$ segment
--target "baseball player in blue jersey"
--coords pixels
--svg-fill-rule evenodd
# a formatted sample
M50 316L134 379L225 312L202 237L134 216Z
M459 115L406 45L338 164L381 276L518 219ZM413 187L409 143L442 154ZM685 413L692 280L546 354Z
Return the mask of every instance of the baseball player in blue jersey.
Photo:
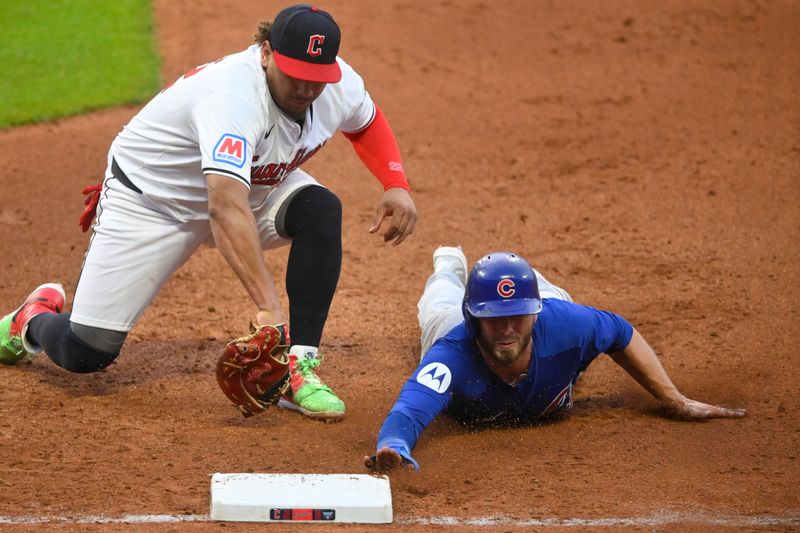
M574 303L567 292L549 282L524 259L516 254L503 252L486 255L477 262L467 277L467 260L459 247L439 247L434 254L434 273L430 276L418 305L422 352L421 363L403 387L397 400L385 420L378 436L376 455L364 458L367 468L389 470L402 464L420 468L411 453L422 431L444 410L461 423L474 425L529 422L572 407L572 388L577 378L600 353L606 353L661 403L668 415L687 420L744 417L747 411L706 404L684 397L672 383L649 344L624 318L613 313Z

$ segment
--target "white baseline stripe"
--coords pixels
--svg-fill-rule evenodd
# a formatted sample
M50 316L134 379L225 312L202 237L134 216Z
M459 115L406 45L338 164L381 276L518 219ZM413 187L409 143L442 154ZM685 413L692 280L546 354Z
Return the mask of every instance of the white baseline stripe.
M101 523L105 524L122 523L159 523L182 522L201 522L210 520L209 515L122 515L117 517L97 515L76 515L72 516L0 516L0 524L30 524L63 523L73 524L78 523Z
M552 518L522 519L505 516L494 516L470 518L442 517L413 517L396 520L400 523L411 525L485 526L544 527L585 527L660 526L672 524L695 524L739 527L746 526L800 525L800 514L791 514L784 516L758 516L710 514L704 513L687 513L665 512L648 517L592 518Z
M416 517L396 518L395 523L407 525L485 526L490 527L504 526L521 527L585 527L658 526L673 524L689 524L714 525L734 527L751 526L777 526L800 525L800 513L793 513L783 516L758 516L693 513L664 512L648 517L592 518L550 518L522 519L506 516L493 516L469 518L446 517ZM120 524L195 522L212 521L208 515L123 515L119 516L87 515L74 516L0 516L0 524L36 524L59 523L71 524L86 523Z

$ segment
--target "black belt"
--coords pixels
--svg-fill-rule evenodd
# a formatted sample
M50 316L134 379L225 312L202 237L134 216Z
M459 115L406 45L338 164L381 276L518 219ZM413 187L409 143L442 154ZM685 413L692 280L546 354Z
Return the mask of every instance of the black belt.
M115 178L122 184L127 188L137 193L142 194L141 190L133 184L119 166L114 158L112 156L112 162L111 169L113 177Z

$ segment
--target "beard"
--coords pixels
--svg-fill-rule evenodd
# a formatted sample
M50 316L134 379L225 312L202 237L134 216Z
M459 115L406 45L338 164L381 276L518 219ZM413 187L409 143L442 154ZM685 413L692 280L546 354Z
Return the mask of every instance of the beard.
M527 350L531 342L531 335L526 335L522 336L513 344L509 345L486 339L483 336L479 335L476 340L483 351L498 363L504 366L512 366ZM501 341L507 341L507 339L501 339Z

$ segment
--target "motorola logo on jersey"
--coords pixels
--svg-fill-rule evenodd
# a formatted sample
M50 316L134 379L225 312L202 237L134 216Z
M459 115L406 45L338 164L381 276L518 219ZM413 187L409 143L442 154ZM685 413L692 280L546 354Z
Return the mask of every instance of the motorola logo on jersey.
M309 44L307 49L307 53L309 56L316 57L320 56L322 53L322 45L325 40L325 36L317 34L309 36Z
M514 281L509 279L503 279L498 283L497 287L497 291L500 296L504 298L508 298L514 295L516 291Z
M435 362L427 365L421 369L417 375L416 380L419 384L423 385L433 390L438 393L444 393L448 388L451 382L451 372L447 366L439 362Z
M247 143L245 138L227 133L223 134L215 146L213 153L213 160L217 162L229 164L239 168L243 168L247 155Z

